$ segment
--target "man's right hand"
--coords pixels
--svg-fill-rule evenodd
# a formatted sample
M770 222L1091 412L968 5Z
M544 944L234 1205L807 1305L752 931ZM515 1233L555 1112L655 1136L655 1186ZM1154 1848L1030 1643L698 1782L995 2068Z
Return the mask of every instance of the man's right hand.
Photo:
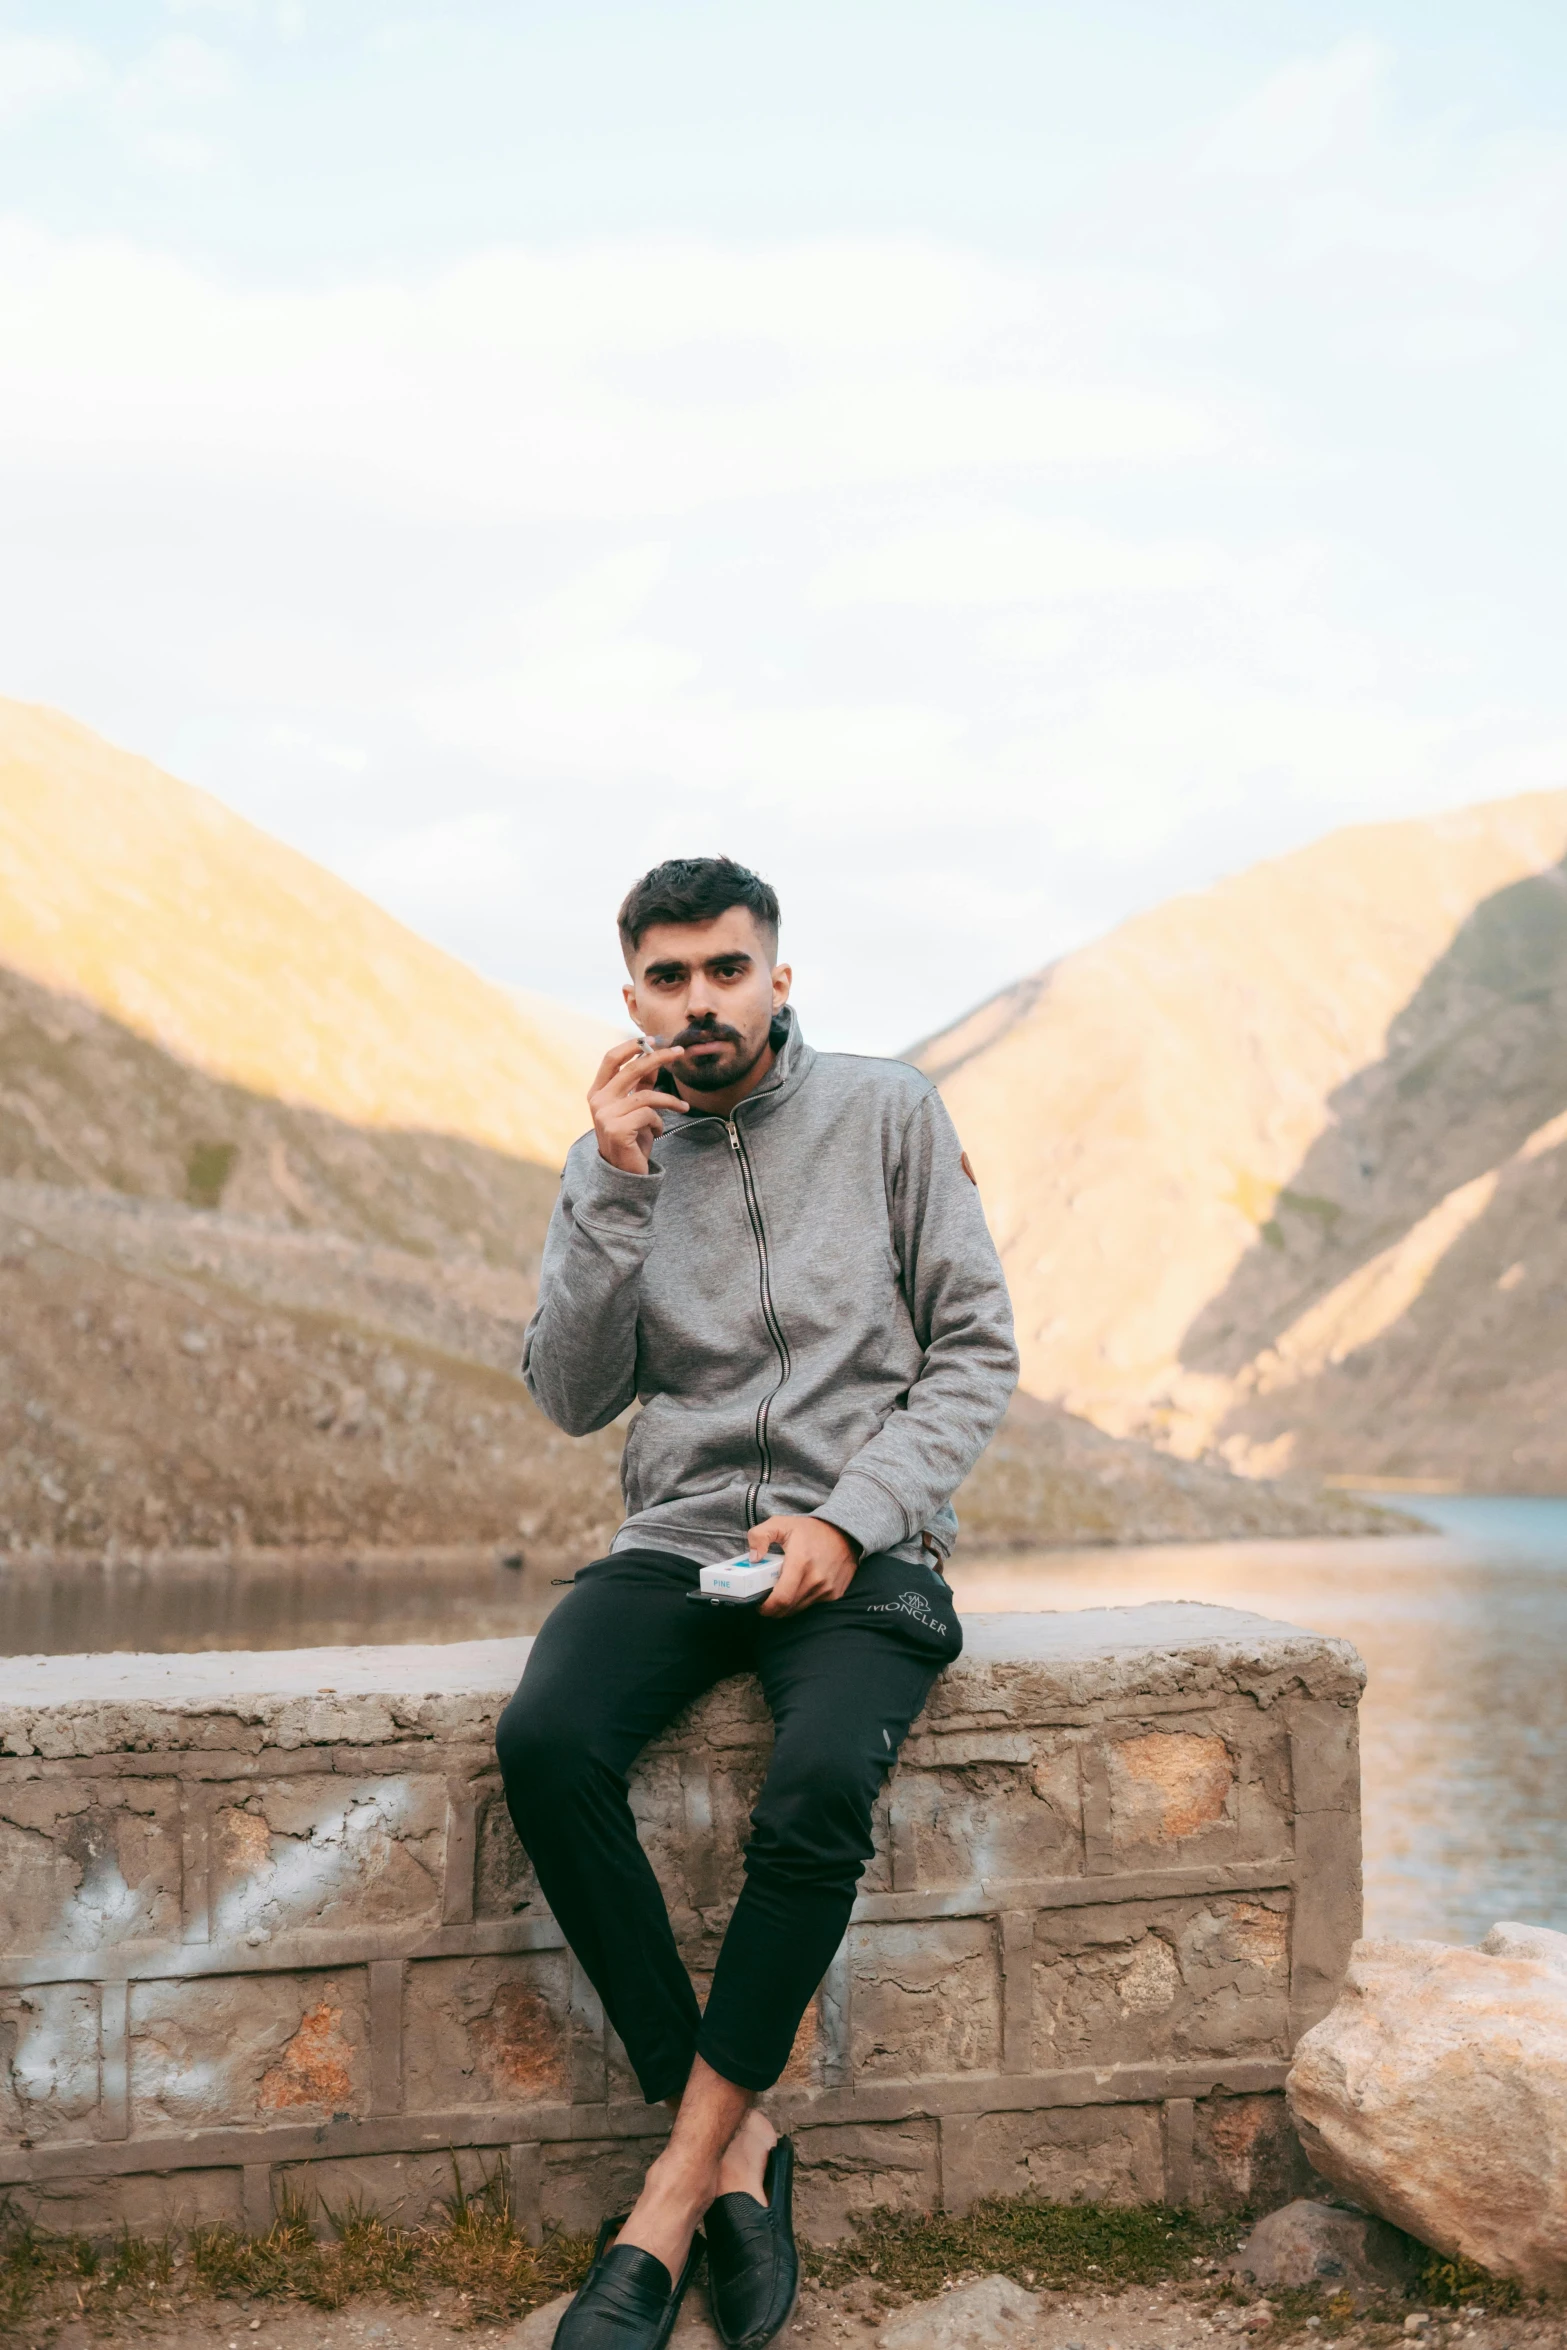
M599 1154L608 1163L632 1174L648 1174L650 1148L661 1132L665 1111L685 1112L686 1104L673 1093L654 1090L658 1071L684 1055L684 1046L668 1046L645 1052L633 1041L613 1046L601 1064L588 1097Z

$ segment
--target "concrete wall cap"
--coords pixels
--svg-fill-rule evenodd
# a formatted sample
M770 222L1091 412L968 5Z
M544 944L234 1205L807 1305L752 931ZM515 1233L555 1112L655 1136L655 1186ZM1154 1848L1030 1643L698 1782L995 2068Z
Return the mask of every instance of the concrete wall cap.
M435 1644L157 1655L34 1656L0 1660L0 1754L50 1757L193 1748L386 1744L401 1739L489 1739L496 1714L520 1678L532 1642L520 1638ZM1364 1668L1350 1644L1247 1612L1186 1601L1135 1607L979 1615L965 1618L965 1655L939 1682L930 1715L948 1726L961 1719L1029 1719L1144 1692L1153 1700L1245 1688L1265 1704L1292 1688L1315 1698L1352 1699L1364 1684ZM724 1709L717 1693L702 1703Z

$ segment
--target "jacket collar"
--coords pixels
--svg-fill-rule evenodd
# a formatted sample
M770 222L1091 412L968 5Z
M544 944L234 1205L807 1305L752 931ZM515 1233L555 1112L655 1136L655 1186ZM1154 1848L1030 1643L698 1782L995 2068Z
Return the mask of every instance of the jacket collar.
M749 1119L760 1112L765 1103L769 1108L792 1096L804 1082L817 1055L805 1041L794 1009L786 1005L774 1018L770 1034L775 1060L762 1084L740 1102L732 1115ZM665 1135L681 1130L700 1131L704 1125L726 1123L709 1113L689 1112L683 1115L666 1114ZM668 1076L667 1069L661 1072L661 1079Z

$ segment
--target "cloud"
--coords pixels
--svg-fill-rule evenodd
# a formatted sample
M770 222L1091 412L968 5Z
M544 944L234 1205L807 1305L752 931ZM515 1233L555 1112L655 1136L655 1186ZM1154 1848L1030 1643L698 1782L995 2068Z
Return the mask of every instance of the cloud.
M513 810L491 807L399 830L380 841L356 861L353 879L371 897L418 909L421 918L434 924L451 918L504 912L524 899L537 848L526 825Z
M1047 833L1055 848L1121 862L1154 854L1193 823L1244 808L1259 794L1340 814L1366 802L1418 806L1454 757L1451 723L1404 707L1381 685L1357 635L1332 629L1313 608L1324 588L1322 551L1299 547L1244 561L1200 543L1146 548L1087 530L1007 534L979 524L882 542L839 562L840 610L852 609L845 587L911 588L905 602L949 610L944 593L971 594L972 633L925 665L918 640L846 698L754 688L744 695L678 640L656 602L663 564L651 550L631 548L592 567L421 687L413 702L423 734L497 772L521 763L538 787L606 810L632 795L821 828L822 838L863 839L891 827L918 858L918 837L960 812L973 859L983 839L1020 824ZM1054 616L1062 598L1083 597L1075 628L1063 635ZM1005 567L1018 545L1049 560L1023 576ZM956 545L975 568L966 579L942 558ZM998 537L1004 550L993 582L983 560Z
M1389 265L1390 278L1413 265L1485 286L1503 286L1522 279L1561 250L1567 214L1567 157L1555 151L1512 151L1488 155L1485 169L1431 168L1412 185L1407 174L1390 186L1386 175L1372 185L1325 188L1304 198L1295 212L1291 242L1295 259L1316 264L1349 254ZM1468 320L1466 339L1472 348L1483 321Z
M280 751L349 775L362 775L369 763L368 753L363 747L340 744L320 739L308 731L286 723L277 723L269 730L269 741Z
M172 465L189 477L211 467L315 485L325 494L425 517L661 519L728 503L963 474L1029 473L1058 480L1091 469L1178 465L1247 443L1257 426L1210 391L1198 396L1128 379L1112 359L1061 348L1061 313L1074 297L1032 274L936 247L825 242L743 251L688 244L598 246L572 253L495 252L420 282L304 292L241 292L111 240L59 243L12 223L0 233L0 299L35 356L0 388L0 427L45 463ZM748 373L745 396L712 364L715 351L738 352Z
M201 39L186 35L169 35L155 42L123 79L117 92L117 102L126 111L147 113L176 108L202 107L231 96L237 83L232 59Z
M1567 212L1567 157L1560 142L1534 133L1483 131L1466 111L1454 109L1421 120L1395 105L1397 56L1380 42L1357 36L1316 57L1296 59L1269 77L1215 127L1198 156L1198 178L1253 181L1260 213L1274 258L1297 272L1352 257L1378 274L1395 301L1407 302L1411 280L1433 270L1492 286L1520 279L1560 249ZM1432 333L1433 364L1446 367L1454 338ZM1479 322L1470 320L1465 341L1475 344Z
M1390 65L1390 54L1383 44L1362 36L1345 40L1319 57L1295 60L1271 75L1220 123L1207 142L1200 162L1210 172L1246 177L1277 178L1293 175L1368 132L1373 125Z
M0 35L0 122L15 122L70 101L91 103L90 118L134 155L159 169L184 174L207 169L217 153L213 143L182 119L232 95L237 83L232 61L209 44L186 35L170 35L155 41L125 70L116 74L102 53L81 41Z
M98 52L82 42L22 35L0 36L0 120L15 121L51 105L95 89L106 79L106 65Z
M1002 511L902 531L830 561L813 583L813 598L827 609L878 603L960 609L1086 602L1124 596L1159 596L1203 590L1236 578L1241 567L1216 542L1121 535L1076 522L1039 523Z

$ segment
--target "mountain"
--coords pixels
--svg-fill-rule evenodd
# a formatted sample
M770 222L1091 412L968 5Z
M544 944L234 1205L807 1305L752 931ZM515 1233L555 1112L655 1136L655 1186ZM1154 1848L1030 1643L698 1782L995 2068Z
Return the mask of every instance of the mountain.
M596 1543L617 1502L618 1430L572 1445L544 1422L513 1374L563 1150L586 1123L585 1088L614 1029L488 984L326 873L193 789L55 714L0 701L0 1550L155 1552L169 1548L539 1541L549 1556Z
M1560 1344L1567 1265L1567 791L1523 796L1428 820L1351 828L1194 896L1175 899L1022 981L910 1055L937 1078L975 1164L1014 1290L1027 1387L1119 1435L1139 1434L1189 1456L1214 1446L1237 1467L1428 1481L1495 1490L1567 1491L1567 1355Z
M0 700L0 964L40 987L84 1001L203 1075L365 1128L449 1136L555 1167L582 1126L585 1082L615 1031L543 1000L498 988L409 931L356 891L194 789L54 712Z
M584 1123L587 1080L613 1031L489 984L209 798L53 714L0 702L0 1554L165 1555L172 1551L499 1545L547 1566L593 1555L618 1521L619 1427L573 1442L548 1425L514 1375L562 1154ZM1346 1498L1238 1479L1217 1464L1176 1464L1146 1444L1115 1442L1066 1413L1022 1402L959 1500L974 1539L1004 1544L1361 1529L1384 1522Z

